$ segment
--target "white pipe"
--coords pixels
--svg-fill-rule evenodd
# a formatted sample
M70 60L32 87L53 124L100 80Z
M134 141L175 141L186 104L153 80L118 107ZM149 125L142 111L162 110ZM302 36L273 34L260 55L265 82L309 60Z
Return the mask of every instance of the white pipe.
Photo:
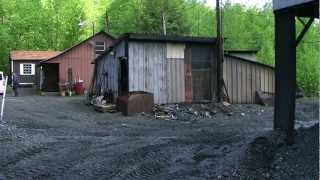
M1 112L0 117L1 115L0 119L2 123L3 120L4 109L5 101L6 91L7 85L8 77L5 77L5 85L3 95L1 107Z

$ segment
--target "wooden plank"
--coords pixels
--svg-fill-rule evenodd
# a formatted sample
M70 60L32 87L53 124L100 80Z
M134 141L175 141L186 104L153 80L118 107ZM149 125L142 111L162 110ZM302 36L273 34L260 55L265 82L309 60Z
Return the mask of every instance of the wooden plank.
M265 72L263 68L262 67L260 72L261 76L261 91L265 91Z
M251 78L252 76L251 81L251 85L252 89L251 94L252 100L251 98L251 103L255 103L255 92L257 91L256 87L257 89L256 83L257 79L256 81L256 65L251 65L252 70L251 73Z
M242 81L242 94L241 92L242 96L241 96L242 98L241 104L242 103L247 103L248 99L247 94L247 72L246 63L242 62L240 63L241 65L242 74L241 72L242 79L241 77Z
M182 59L179 61L179 65L181 69L180 70L180 79L179 81L181 82L180 87L181 97L179 98L181 98L180 102L185 102L185 76L184 71L185 73L184 59Z
M273 79L272 70L269 69L268 72L269 70L269 92L272 93L273 91Z
M241 103L242 101L242 90L241 75L241 69L240 65L241 66L239 62L236 62L237 72L237 103Z
M247 103L251 103L249 104L253 103L252 90L253 89L252 84L252 65L248 63L246 64L247 68L247 77L246 75L247 79L247 99L248 97Z
M232 61L232 70L233 68L232 77L232 84L233 88L232 89L233 93L233 97L234 101L233 103L238 103L238 85L237 81L238 83L237 74L237 66L236 61Z
M191 58L192 56L191 47L186 47L185 54L185 101L188 102L192 102L193 100L193 83L192 71Z
M229 94L229 98L231 101L230 87L229 88L230 84L229 80L230 76L229 61L228 57L227 59L226 57L224 63L226 67L225 75L226 73L225 79L225 83L227 90L228 96Z
M232 78L232 74L233 70L232 67L232 63L231 65L232 61L229 59L227 59L227 71L228 79L227 77L228 85L228 92L231 104L232 102L233 104L233 89Z
M168 66L167 69L167 74L168 78L167 78L168 94L168 103L171 103L173 101L172 98L172 94L169 92L171 92L172 84L171 85L172 81L171 75L172 73L171 66L171 62L169 59L167 65Z

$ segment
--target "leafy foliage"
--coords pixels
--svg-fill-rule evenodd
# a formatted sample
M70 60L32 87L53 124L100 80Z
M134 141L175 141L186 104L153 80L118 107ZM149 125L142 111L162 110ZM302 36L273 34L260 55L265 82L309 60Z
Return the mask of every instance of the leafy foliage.
M0 0L0 66L1 70L8 71L8 61L9 51L14 49L21 50L63 50L69 47L92 34L92 23L95 23L95 31L106 29L108 31L117 36L123 33L132 32L163 33L163 20L165 20L168 34L177 34L197 36L216 36L216 27L215 10L207 6L204 0L89 0ZM226 49L254 49L259 50L258 55L259 61L267 64L274 65L274 18L271 3L267 3L263 8L249 7L239 4L231 4L230 0L226 0L224 4L224 36L226 37L225 46ZM319 88L319 28L318 20L311 28L298 48L297 57L297 81L299 86L305 91L307 95L317 95ZM80 22L86 22L86 26L82 28L78 27ZM301 24L297 23L297 32L301 31L302 28Z

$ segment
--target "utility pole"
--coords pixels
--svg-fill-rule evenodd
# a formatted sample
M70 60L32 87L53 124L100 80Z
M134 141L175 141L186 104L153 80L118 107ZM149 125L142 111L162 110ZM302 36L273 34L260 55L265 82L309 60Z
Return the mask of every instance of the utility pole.
M223 100L223 66L224 52L223 45L224 41L223 36L223 32L222 23L223 25L221 9L220 4L220 0L216 0L216 11L217 29L217 50L218 48L217 55L217 85L218 89L217 94L218 102L222 102Z

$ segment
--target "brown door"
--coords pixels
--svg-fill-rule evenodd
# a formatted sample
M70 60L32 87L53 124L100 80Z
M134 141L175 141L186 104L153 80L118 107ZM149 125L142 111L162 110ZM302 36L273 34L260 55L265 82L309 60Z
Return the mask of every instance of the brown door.
M59 90L59 64L55 64L54 63L50 64L45 64L43 67L43 81L42 90L46 92L58 92Z
M213 58L214 57L213 46L207 45L200 45L197 44L193 45L189 45L186 49L190 52L185 54L187 55L186 59L191 59L192 73L192 90L193 102L198 102L209 101L214 100L215 94L215 88L213 88L215 84L214 80L216 79L216 72L212 72Z

